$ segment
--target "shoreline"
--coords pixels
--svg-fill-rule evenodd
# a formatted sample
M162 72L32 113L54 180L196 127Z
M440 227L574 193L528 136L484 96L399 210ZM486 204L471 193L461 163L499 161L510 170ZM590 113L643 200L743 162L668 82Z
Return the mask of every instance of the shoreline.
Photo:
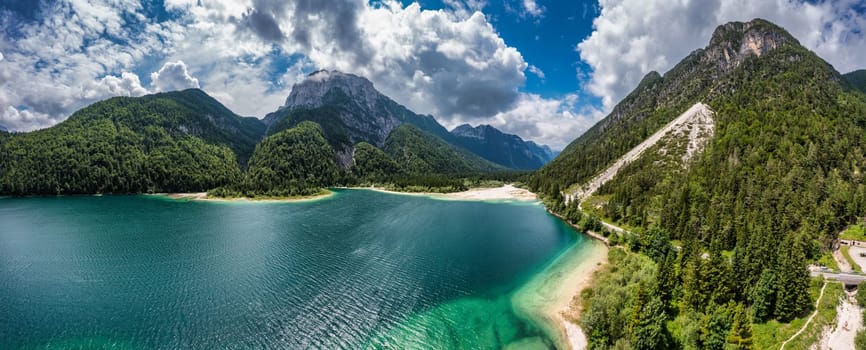
M576 324L580 311L580 293L592 284L592 280L596 271L607 263L608 243L607 239L597 233L581 231L559 215L544 208L547 212L561 220L574 229L575 233L590 238L583 243L569 248L558 256L552 262L517 291L512 298L512 307L518 315L536 324L554 343L557 347L567 349L586 349L587 341L581 328ZM373 186L367 187L344 187L339 189L366 190L396 195L419 196L439 200L465 201L516 202L540 202L536 194L528 190L515 187L511 183L499 187L487 188L472 188L466 191L447 193L421 192L399 192ZM327 189L327 192L319 195L295 198L208 198L207 193L171 193L154 195L177 200L232 203L285 203L314 201L331 197L336 193Z
M539 201L536 194L525 189L514 187L513 184L506 184L500 187L480 188L472 188L468 190L460 192L443 193L429 192L404 192L389 190L379 187L372 186L368 187L349 187L346 189L361 190L367 190L397 195L418 196L441 200L472 201L511 201L532 202Z
M585 349L588 345L586 336L576 321L579 317L581 305L579 296L583 290L591 286L596 271L606 264L609 245L608 239L594 232L584 232L557 214L545 208L546 211L574 229L575 233L589 238L585 243L569 248L558 256L547 267L532 278L512 296L512 307L519 316L536 324L554 343L558 348L569 349ZM517 188L510 183L499 187L489 188L472 188L466 191L449 193L417 192L403 192L388 190L378 187L350 187L347 189L367 190L397 195L418 196L441 200L472 201L541 202L536 194L525 189Z
M588 239L585 243L569 248L553 261L548 267L533 278L516 292L512 300L514 310L521 316L537 324L559 349L585 349L587 345L583 330L573 321L578 318L580 310L580 293L591 285L595 272L607 263L608 247L597 240Z
M316 195L295 197L275 198L260 198L238 197L225 198L223 197L208 197L207 192L185 193L169 193L147 194L149 195L163 197L176 200L189 201L215 202L230 203L290 203L315 201L331 197L336 193L326 189L325 192Z

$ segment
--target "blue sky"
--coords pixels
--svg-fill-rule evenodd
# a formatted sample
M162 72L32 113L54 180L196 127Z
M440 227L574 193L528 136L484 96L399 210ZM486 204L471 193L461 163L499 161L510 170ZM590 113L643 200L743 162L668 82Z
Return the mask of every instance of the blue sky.
M520 3L500 1L490 1L483 9L491 22L508 45L518 48L528 63L540 69L546 78L541 79L535 74L528 74L525 90L547 96L559 96L573 92L581 83L578 79L578 72L588 73L592 69L580 60L580 55L575 49L578 44L592 33L592 21L598 14L598 2L594 1L573 0L575 1L555 1L541 2L545 12L541 19L526 15L521 11ZM449 9L448 5L439 0L431 1L418 1L424 9ZM403 4L408 5L414 1L402 0Z
M866 52L866 6L862 0L811 1L683 0L606 0L594 1L512 0L266 0L0 0L0 114L0 125L20 132L47 127L62 121L74 111L96 101L118 95L132 96L191 87L201 88L239 114L261 117L279 108L295 83L317 69L335 69L368 77L380 91L417 112L433 115L448 128L464 123L485 124L560 149L606 115L650 70L665 72L691 51L705 46L715 27L729 21L747 21L759 16L779 24L843 73L865 66L861 53Z

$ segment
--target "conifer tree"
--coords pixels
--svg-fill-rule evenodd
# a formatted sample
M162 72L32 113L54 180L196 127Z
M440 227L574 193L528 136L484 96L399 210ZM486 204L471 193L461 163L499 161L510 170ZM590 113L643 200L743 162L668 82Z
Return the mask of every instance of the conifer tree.
M726 349L735 350L749 350L753 349L752 328L751 318L749 317L748 313L742 304L738 304L734 312L733 321L730 332L728 336Z

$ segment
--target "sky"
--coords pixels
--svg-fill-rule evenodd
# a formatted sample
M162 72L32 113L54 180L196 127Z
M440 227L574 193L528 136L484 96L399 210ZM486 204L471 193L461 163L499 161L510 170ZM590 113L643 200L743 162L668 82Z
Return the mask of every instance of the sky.
M14 131L30 131L55 125L82 107L111 96L130 96L199 87L240 115L262 117L280 107L296 82L318 69L334 69L370 78L378 90L418 113L432 115L449 129L464 123L489 125L560 150L603 117L650 71L666 72L692 51L706 46L714 29L722 23L763 18L777 23L842 73L866 67L866 0L812 1L788 0L564 0L371 0L0 0L0 125Z

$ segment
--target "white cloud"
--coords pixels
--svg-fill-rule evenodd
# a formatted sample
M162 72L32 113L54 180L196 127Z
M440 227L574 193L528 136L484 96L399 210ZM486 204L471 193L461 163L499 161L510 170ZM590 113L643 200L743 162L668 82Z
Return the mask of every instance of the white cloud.
M4 57L1 51L0 53L0 61L3 61Z
M499 114L482 122L493 126L505 132L516 134L527 140L531 140L548 145L554 149L561 150L576 137L592 126L596 121L604 116L601 111L591 107L577 107L577 96L573 94L567 95L560 99L552 99L544 98L536 94L527 94L523 93L520 97L514 108Z
M109 75L104 77L86 90L85 99L98 99L110 96L141 96L150 92L142 86L139 78L136 74L128 72L122 72L120 77Z
M538 77L539 79L543 80L545 79L545 75L543 71L539 68L533 65L529 65L527 69L532 73Z
M754 18L764 18L784 27L804 45L832 64L843 73L863 66L862 56L866 49L866 18L854 10L854 5L858 0L829 1L815 3L792 0L760 1L738 0L686 1L642 0L600 0L601 14L593 22L594 32L577 46L582 59L594 69L586 89L603 98L605 109L609 110L622 98L632 90L647 72L654 70L664 73L692 51L706 46L714 29L721 24L732 21L748 21Z
M127 19L140 18L134 13L141 10L141 3L131 0L112 0L108 1L60 1L41 4L43 17L30 21L18 21L9 11L0 16L0 28L5 33L17 33L21 35L0 36L0 46L3 50L3 62L0 66L0 123L14 130L23 131L46 127L65 119L74 111L97 100L116 95L137 95L143 92L137 76L130 73L143 57L153 54L160 45L160 37L134 31ZM136 43L135 45L117 45L109 37Z
M174 62L166 62L158 71L151 74L151 81L156 91L169 91L182 90L190 88L200 88L198 79L190 75L186 64L182 61L176 61Z
M525 15L533 17L541 17L545 11L544 7L537 4L536 0L523 0L522 5L523 5L524 13Z
M1 125L9 130L29 130L43 128L51 126L57 123L59 121L49 115L29 110L19 110L12 106L7 106L6 108L0 111L0 125Z
M485 118L510 109L519 97L518 89L526 82L524 72L528 66L519 52L506 44L480 11L464 18L448 12L421 10L417 3L404 7L391 2L389 7L366 8L359 18L359 26L373 54L367 64L361 65L344 55L334 55L332 50L310 53L310 59L320 67L352 72L370 78L380 90L418 112L432 114L445 121L469 121L479 118Z
M448 0L446 10L424 10L416 3L406 6L396 1L343 0L338 2L307 0L166 0L165 6L175 18L162 22L143 18L142 3L132 0L62 0L46 4L45 19L23 25L0 16L0 28L22 36L0 36L0 111L13 129L24 130L50 125L95 100L116 95L137 96L149 90L160 91L200 86L240 115L264 116L281 105L292 85L313 69L335 69L368 77L379 90L419 113L432 114L446 125L489 123L521 136L560 147L578 135L603 115L598 111L576 107L573 94L556 100L520 92L529 73L544 79L543 71L527 64L518 49L508 46L482 12L487 0ZM677 1L602 0L593 35L578 46L582 58L594 69L585 86L587 90L602 97L607 110L634 87L648 70L665 71L694 49L705 46L715 26L726 21L764 17L786 27L806 45L843 71L859 67L865 47L863 17L850 10L853 0L831 3L750 2L743 0ZM539 1L516 1L525 17L540 18L546 11ZM149 73L160 66L149 78L146 89L136 74ZM289 55L295 64L286 69L284 61Z

